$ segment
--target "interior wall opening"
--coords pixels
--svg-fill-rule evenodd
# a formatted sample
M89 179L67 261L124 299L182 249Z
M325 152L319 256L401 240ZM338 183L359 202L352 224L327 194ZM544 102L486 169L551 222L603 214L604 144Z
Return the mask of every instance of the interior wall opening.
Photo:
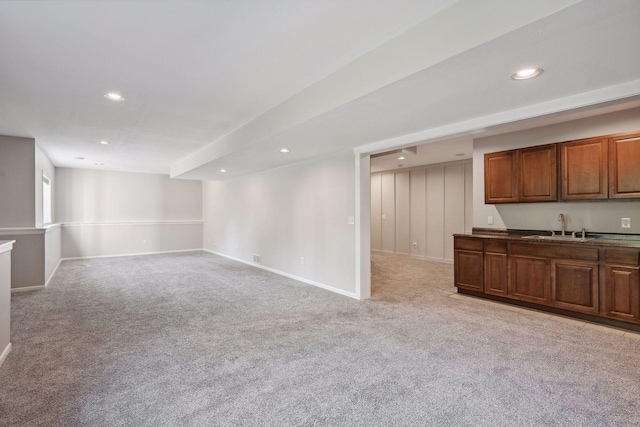
M441 272L453 263L453 234L471 232L473 215L472 208L473 199L472 164L473 139L468 137L423 144L405 149L372 155L370 173L370 201L371 295L374 297L395 292L414 292L422 286L428 292L427 277L421 277Z

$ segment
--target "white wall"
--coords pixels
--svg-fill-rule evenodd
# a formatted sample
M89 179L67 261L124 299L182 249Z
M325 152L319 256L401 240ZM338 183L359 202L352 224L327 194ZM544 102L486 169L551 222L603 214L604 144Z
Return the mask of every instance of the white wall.
M55 168L49 159L36 143L35 150L35 207L36 211L35 216L35 223L36 227L41 227L43 224L43 190L42 177L43 173L50 179L51 183L52 211L52 219L51 223L55 223L55 193L56 189L55 180Z
M62 244L61 257L66 258L117 255L196 249L202 249L202 181L172 180L167 175L57 168L56 173L55 220L63 224L61 239Z
M430 260L449 262L453 261L453 233L471 232L472 222L472 165L471 161L426 166L391 172L375 173L371 175L371 250L409 255Z
M560 223L556 220L561 212L565 214L568 230L580 230L583 226L589 231L598 232L627 233L640 234L640 201L611 201L607 200L599 201L501 204L484 205L484 154L486 153L585 138L593 136L636 131L640 130L640 108L583 119L491 137L474 139L473 170L474 175L473 184L473 226L483 228L545 230L560 230ZM621 229L619 220L623 217L630 217L632 222L632 229ZM487 216L494 216L494 225L488 225Z
M34 193L35 185L35 141L30 138L23 138L0 135L0 228L34 227L36 222L35 215L36 210Z
M193 220L202 220L202 187L200 181L170 179L168 175L106 171L82 169L56 168L56 218L58 222L65 223L172 221Z
M221 182L205 182L203 191L205 248L245 261L251 261L253 254L261 255L261 265L350 294L355 294L355 226L348 224L348 216L355 216L355 156L351 153L345 153L284 167L245 177ZM301 256L306 261L301 265Z

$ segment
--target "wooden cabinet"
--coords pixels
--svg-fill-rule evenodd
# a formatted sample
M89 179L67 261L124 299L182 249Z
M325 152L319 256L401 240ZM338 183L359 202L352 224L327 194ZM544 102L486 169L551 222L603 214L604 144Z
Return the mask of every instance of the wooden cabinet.
M501 296L506 296L508 291L507 280L507 243L504 241L491 241L487 240L485 243L484 266L484 292L490 294Z
M569 260L553 260L551 272L551 301L554 306L565 309L582 312L596 314L599 312L599 267L598 263L592 262L584 262Z
M550 260L536 257L517 255L519 256L512 256L510 265L511 269L511 277L509 285L509 296L521 300L538 303L547 304L549 300L550 276Z
M485 154L485 203L489 204L498 203L528 202L557 201L557 144L542 146Z
M516 158L516 151L506 151L500 152L485 154L484 162L485 182L485 204L517 202L519 200L518 193Z
M613 136L609 139L609 198L640 198L640 172L639 168L640 160L640 132Z
M605 270L605 274L606 280L604 290L604 316L632 322L640 322L640 275L638 267L610 265L606 265Z
M604 199L608 198L608 164L607 160L608 154L607 145L608 139L603 137L560 143L561 173L562 177L561 184L561 199L566 200L583 200Z
M518 194L520 202L532 202L553 201L557 201L557 144L540 146L517 150L518 184Z
M537 242L518 238L493 236L489 237L456 235L454 239L455 252L454 261L454 280L459 292L544 309L594 320L617 322L640 324L640 248L636 245L622 246L618 244L594 243L571 243Z
M604 250L605 273L604 300L603 315L616 319L640 323L640 250L627 248L612 248Z
M457 287L475 291L483 291L483 242L481 239L458 237L454 237L454 244L455 249L454 258L454 282Z
M640 198L640 148L640 131L626 134L608 135L578 140L492 153L486 153L484 157L485 204L528 202L538 202L584 200Z

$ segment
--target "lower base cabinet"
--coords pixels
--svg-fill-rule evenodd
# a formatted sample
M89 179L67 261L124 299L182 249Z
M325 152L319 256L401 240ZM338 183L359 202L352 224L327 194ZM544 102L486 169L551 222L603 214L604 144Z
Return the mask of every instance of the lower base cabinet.
M523 256L511 256L511 279L510 283L509 296L517 299L536 303L547 304L549 301L550 275L550 261L542 258Z
M640 324L640 248L581 244L541 244L524 242L520 239L507 238L501 239L455 235L454 240L455 254L454 259L455 285L462 291L471 291L475 296L498 297L502 301L515 300L562 310L594 316L631 323Z
M551 300L553 305L559 308L593 314L599 313L599 267L598 263L588 262L566 261L559 261L552 261L551 294Z
M604 315L613 318L625 321L636 322L640 322L640 275L638 267L620 266L606 265L605 270L606 280L604 290Z
M506 253L498 253L486 252L484 258L485 265L484 274L484 293L502 296L507 296L508 290L507 261L507 257Z
M483 291L483 253L475 251L457 250L455 253L455 263L460 267L456 269L456 282L457 286L467 289L477 291Z

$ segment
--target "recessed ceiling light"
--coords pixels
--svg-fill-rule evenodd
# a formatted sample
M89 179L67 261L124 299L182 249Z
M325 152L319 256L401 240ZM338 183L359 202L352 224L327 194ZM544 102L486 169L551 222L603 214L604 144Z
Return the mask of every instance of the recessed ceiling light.
M287 148L283 148L279 150L281 153L288 153L291 151Z
M220 169L221 174L222 173L226 173L228 171L225 169Z
M76 157L73 159L78 160L83 160L86 158L82 157Z
M103 163L99 162L95 162L96 167L97 166L100 166L105 165Z
M104 94L104 97L110 100L115 101L124 101L125 99L124 97L117 93L111 92L109 93Z
M403 156L401 156L396 159L398 160L405 160L405 157Z
M526 69L520 70L512 75L511 78L515 80L524 80L536 77L542 74L543 70L540 68L530 68Z
M104 141L99 141L98 144L105 145L109 145L109 143L110 142L106 141L102 140Z

